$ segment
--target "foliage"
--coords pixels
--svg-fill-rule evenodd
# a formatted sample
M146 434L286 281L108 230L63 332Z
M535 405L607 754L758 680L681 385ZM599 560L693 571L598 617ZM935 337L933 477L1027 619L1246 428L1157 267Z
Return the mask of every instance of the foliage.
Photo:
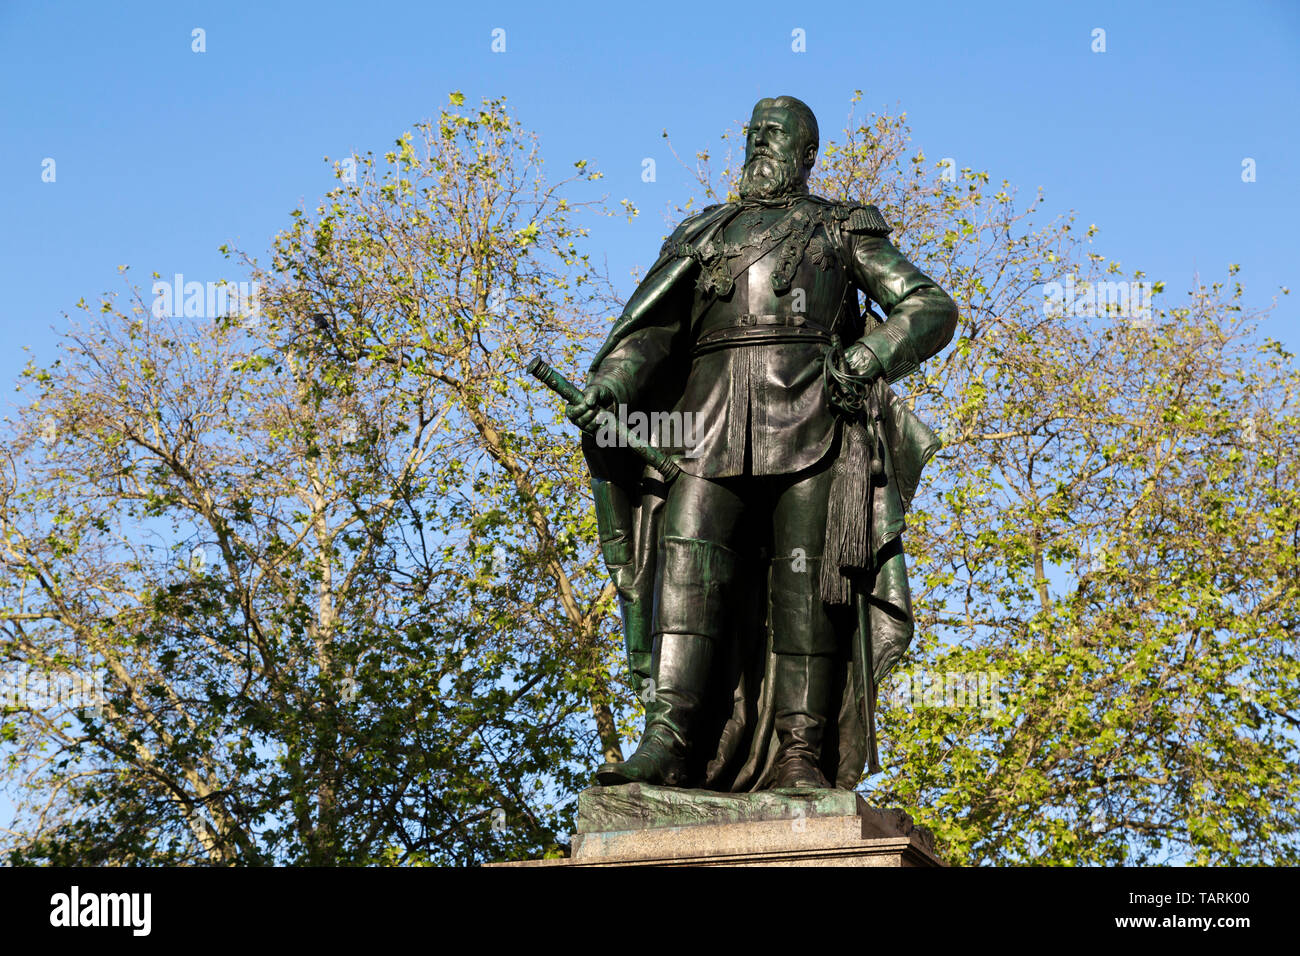
M617 753L619 709L608 676L619 653L608 624L612 591L588 543L594 535L579 453L557 433L555 402L520 370L535 351L567 369L601 324L606 288L582 251L581 204L566 196L599 175L580 169L562 184L547 183L536 143L496 101L469 111L459 94L437 120L403 136L382 160L365 155L310 215L297 210L265 269L246 259L260 285L260 315L216 317L209 323L159 317L138 293L128 309L107 296L89 327L70 334L62 361L26 374L34 398L17 423L0 508L5 666L9 672L107 672L108 709L101 717L65 706L11 708L4 725L22 816L8 843L15 861L287 863L463 862L557 851L574 812L569 798L600 753Z

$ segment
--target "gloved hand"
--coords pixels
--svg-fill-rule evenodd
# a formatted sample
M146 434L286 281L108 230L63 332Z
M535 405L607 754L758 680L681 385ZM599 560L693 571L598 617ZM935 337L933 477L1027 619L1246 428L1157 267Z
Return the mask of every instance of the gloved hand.
M875 378L884 374L884 368L872 351L860 343L855 343L844 351L844 361L848 371L856 375L868 376Z
M566 406L566 416L585 433L593 429L601 412L612 406L617 398L611 387L597 380L588 385L584 391L581 402Z

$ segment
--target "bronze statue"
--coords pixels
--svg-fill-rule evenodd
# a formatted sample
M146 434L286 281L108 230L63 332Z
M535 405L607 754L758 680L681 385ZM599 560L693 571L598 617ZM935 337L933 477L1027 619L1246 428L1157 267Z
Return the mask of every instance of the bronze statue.
M875 690L911 642L913 624L900 532L921 469L940 442L888 388L949 344L959 315L952 299L890 244L889 227L876 207L810 196L807 183L820 143L812 110L793 96L759 100L749 124L739 200L705 208L675 229L594 359L584 393L570 392L569 418L583 429L604 558L619 592L632 684L646 702L646 728L635 754L596 773L601 785L635 782L736 792L773 788L856 787L865 767L878 771L874 726ZM609 441L601 426L616 409L625 415L646 414L663 469L648 465L644 450ZM859 289L885 313L867 322L859 308Z

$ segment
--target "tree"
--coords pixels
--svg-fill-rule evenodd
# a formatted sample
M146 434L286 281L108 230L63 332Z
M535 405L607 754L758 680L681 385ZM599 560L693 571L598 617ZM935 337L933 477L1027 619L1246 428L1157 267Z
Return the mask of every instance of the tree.
M24 697L5 713L9 783L19 791L21 821L5 842L14 862L312 863L459 862L557 851L574 809L562 806L599 752L618 754L620 709L609 683L617 651L606 623L613 594L586 543L594 537L577 448L556 439L553 403L520 369L534 351L569 369L597 326L605 288L582 250L580 186L599 177L582 163L564 183L546 182L536 141L494 100L473 111L454 93L450 107L382 157L355 157L355 172L277 238L268 267L242 255L261 289L258 315L161 318L138 292L127 309L107 295L88 327L70 333L61 361L25 375L34 397L15 424L0 512L5 663L9 673L108 672L104 712Z
M168 322L109 297L51 369L28 368L29 403L14 424L0 506L0 608L7 673L109 672L105 714L27 695L5 711L6 778L23 811L4 844L15 862L471 862L558 852L592 765L636 736L636 699L618 689L625 676L613 593L599 561L583 463L556 401L519 371L535 352L574 375L601 340L615 302L584 254L584 215L606 212L573 196L599 175L580 163L569 181L548 185L533 141L496 101L472 112L455 93L450 107L382 158L356 157L356 173L278 237L267 265L242 257L263 287L261 321ZM1265 335L1237 280L1195 286L1177 306L1160 300L1164 287L1092 251L1096 228L1042 216L1040 196L1022 206L1008 184L913 151L904 115L851 119L816 167L815 192L879 205L900 248L958 299L963 321L953 345L903 384L908 400L946 439L923 479L906 531L918 639L880 693L884 775L862 783L872 803L902 806L937 832L947 858L961 863L1296 862L1297 854L1298 375L1293 358ZM700 153L695 171L705 198L727 196L737 170Z

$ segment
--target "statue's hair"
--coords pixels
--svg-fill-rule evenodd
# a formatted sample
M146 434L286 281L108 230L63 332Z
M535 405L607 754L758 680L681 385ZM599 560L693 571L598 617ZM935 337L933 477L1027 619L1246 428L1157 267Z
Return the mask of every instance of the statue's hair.
M816 148L820 146L818 125L814 114L809 106L794 96L783 95L773 98L762 98L755 104L753 112L773 108L782 108L790 111L797 118L805 140L805 145L809 143Z

